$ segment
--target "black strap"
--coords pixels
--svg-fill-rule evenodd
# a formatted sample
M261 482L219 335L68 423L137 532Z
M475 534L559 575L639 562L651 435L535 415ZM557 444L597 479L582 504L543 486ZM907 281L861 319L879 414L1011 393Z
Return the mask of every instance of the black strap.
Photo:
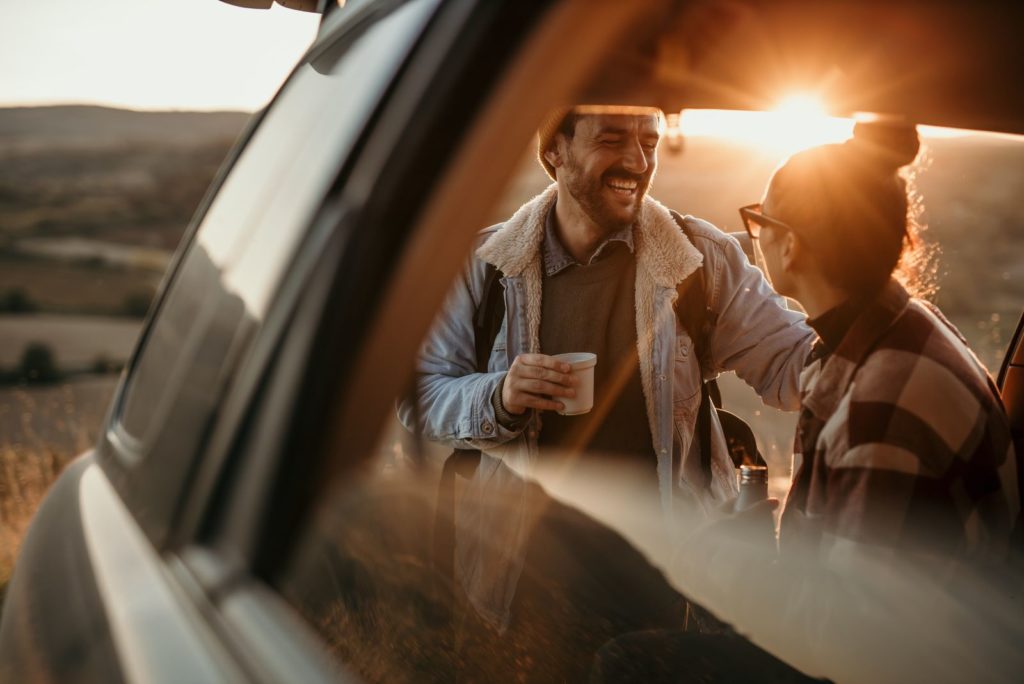
M480 372L486 372L489 359L497 335L500 330L505 311L504 290L500 283L502 275L494 265L487 263L485 267L484 287L481 299L481 304L478 308L474 317L474 334L476 369Z
M456 474L468 478L472 477L481 462L480 450L456 449L444 462L439 483L438 496L435 509L434 538L434 564L441 576L447 580L454 580L455 521L455 505L454 494ZM494 265L488 263L485 267L484 284L481 299L473 320L475 353L475 367L478 372L486 372L490 355L505 314L504 290L500 282L502 275Z
M711 484L711 410L715 410L726 441L726 446L734 465L766 465L765 460L758 450L753 432L747 423L737 416L723 409L720 388L716 379L702 382L701 399L695 428L700 444L700 465L705 487ZM707 303L704 271L703 266L679 285L679 294L677 300L677 314L681 323L693 340L695 354L702 363L708 360L710 331L716 320L716 316ZM695 243L691 225L684 217L673 211L672 215L691 243Z
M708 341L714 316L707 303L704 268L703 265L679 284L676 305L676 313L682 327L687 331L693 342L695 356L699 364L704 364L708 350ZM703 479L702 486L709 487L712 480L711 464L712 460L711 439L711 409L722 407L721 394L716 380L704 381L702 376L701 389L701 402L698 410L695 428L700 448L700 471ZM697 245L689 222L677 212L672 211L672 216L691 243Z

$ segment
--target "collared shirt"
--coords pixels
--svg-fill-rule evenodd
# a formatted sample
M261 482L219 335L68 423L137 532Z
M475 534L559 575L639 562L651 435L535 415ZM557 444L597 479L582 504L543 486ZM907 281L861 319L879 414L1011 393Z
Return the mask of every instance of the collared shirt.
M848 299L817 317L806 321L817 334L819 338L816 342L808 359L808 364L816 360L825 358L837 348L866 305L864 301Z
M580 263L566 250L558 236L557 231L555 209L557 202L551 206L546 216L543 249L543 260L546 277L551 277L568 267ZM591 264L602 257L604 251L612 242L621 242L626 244L630 252L634 253L633 225L628 225L610 235L598 246L587 265Z

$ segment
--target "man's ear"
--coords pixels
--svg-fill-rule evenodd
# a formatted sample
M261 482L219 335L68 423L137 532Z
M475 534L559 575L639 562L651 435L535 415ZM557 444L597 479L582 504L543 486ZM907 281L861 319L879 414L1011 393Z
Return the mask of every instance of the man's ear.
M565 141L565 136L561 133L556 133L548 147L545 151L543 156L548 163L553 167L557 169L563 164L563 148Z

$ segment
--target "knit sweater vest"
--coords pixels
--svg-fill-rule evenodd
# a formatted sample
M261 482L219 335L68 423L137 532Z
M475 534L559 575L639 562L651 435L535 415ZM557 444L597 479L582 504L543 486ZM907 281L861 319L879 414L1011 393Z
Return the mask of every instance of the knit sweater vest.
M572 265L543 279L542 314L540 332L541 352L551 355L569 352L590 352L596 354L594 407L589 413L576 416L562 416L554 412L544 412L539 438L540 448L576 455L582 453L651 461L651 473L655 472L655 458L639 373L634 295L636 264L633 254L624 242L611 242L590 265Z

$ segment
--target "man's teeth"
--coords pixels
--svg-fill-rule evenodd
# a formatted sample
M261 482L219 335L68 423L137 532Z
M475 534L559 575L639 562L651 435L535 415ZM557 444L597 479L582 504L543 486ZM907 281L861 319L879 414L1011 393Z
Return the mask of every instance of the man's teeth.
M608 184L612 189L625 194L629 194L635 191L638 185L637 181L615 180L609 180Z

